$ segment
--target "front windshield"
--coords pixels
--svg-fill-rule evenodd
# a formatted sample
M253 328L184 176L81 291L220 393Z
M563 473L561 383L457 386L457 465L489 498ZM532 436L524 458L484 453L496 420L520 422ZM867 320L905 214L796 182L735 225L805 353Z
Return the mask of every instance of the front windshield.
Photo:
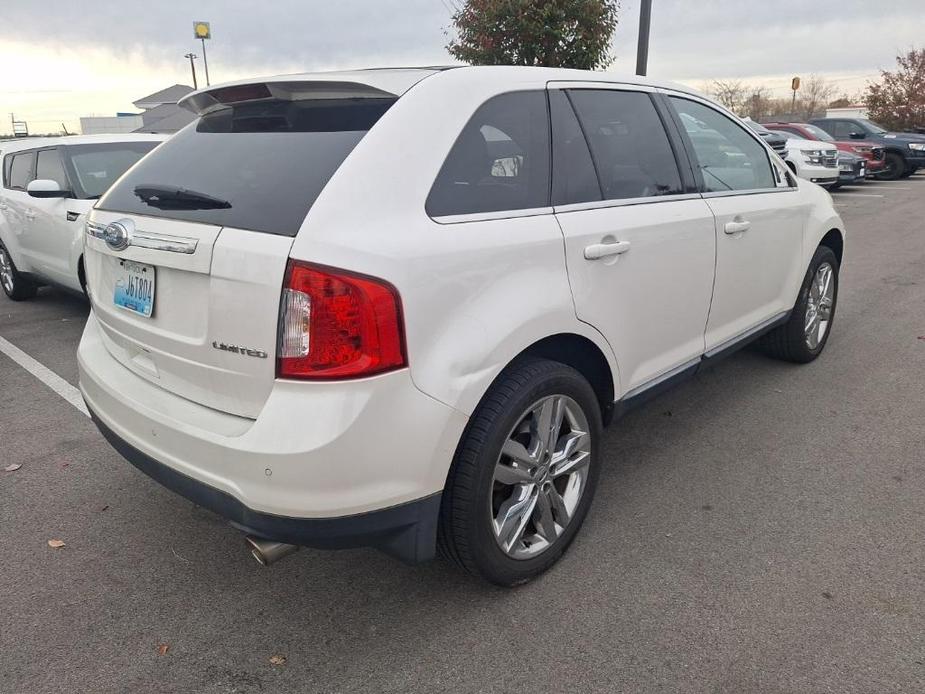
M105 143L81 145L70 145L66 148L67 156L73 178L78 186L77 194L79 198L92 199L100 197L126 171L159 143L158 141Z
M816 139L828 142L833 142L834 139L831 135L815 125L808 124L803 127Z
M873 134L883 134L889 131L875 123L866 119L862 119L858 122L860 122L867 132Z

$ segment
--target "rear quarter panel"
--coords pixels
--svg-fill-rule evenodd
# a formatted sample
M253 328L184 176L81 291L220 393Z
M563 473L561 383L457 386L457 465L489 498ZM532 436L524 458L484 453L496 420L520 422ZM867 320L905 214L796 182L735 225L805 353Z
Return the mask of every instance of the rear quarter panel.
M460 70L424 80L402 97L365 137L333 177L312 208L293 245L292 257L368 274L392 282L402 297L410 369L415 385L425 393L469 415L502 369L518 354L541 338L560 333L575 333L589 338L602 350L616 375L616 363L611 350L598 332L577 319L568 282L562 234L552 214L441 224L426 215L425 202L433 182L462 127L481 104L495 94L522 89L545 89L544 75L495 81L482 73L476 81Z

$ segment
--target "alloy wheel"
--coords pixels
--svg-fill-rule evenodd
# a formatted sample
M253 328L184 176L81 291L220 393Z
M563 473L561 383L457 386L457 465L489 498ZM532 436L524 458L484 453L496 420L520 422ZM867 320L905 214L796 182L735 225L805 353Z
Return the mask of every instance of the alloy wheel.
M5 248L0 245L0 282L7 293L13 293L14 282L12 262Z
M835 278L833 266L828 263L822 263L818 268L811 283L807 303L804 326L804 333L807 347L811 350L816 350L824 338L830 325L834 303L835 287Z
M491 525L498 545L506 555L516 559L530 559L549 549L570 525L587 486L592 442L587 418L578 403L566 395L551 395L541 399L524 412L506 439L494 469L490 505Z

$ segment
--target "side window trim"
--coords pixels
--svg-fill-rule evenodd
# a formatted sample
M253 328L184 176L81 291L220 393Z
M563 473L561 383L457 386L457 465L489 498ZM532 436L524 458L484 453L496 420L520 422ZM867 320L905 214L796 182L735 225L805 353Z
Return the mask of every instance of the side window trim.
M771 157L772 150L757 134L748 128L738 124L731 115L710 102L691 94L669 90L659 89L665 98L672 97L693 102L710 109L731 122L754 141L760 145L773 175L775 167L774 161ZM702 175L695 168L695 177L699 182L701 193L704 198L726 197L736 195L753 195L777 192L786 192L794 188L759 188L729 191L706 191ZM669 100L669 107L673 115L673 120L680 133L685 145L693 169L693 163L697 160L693 145L682 124L676 110Z

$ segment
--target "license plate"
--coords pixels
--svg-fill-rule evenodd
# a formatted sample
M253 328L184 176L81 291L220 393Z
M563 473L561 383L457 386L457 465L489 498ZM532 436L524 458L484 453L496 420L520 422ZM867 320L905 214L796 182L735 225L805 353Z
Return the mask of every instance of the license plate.
M155 293L155 267L150 265L126 260L120 260L116 272L114 294L113 300L115 305L145 317L152 317Z

